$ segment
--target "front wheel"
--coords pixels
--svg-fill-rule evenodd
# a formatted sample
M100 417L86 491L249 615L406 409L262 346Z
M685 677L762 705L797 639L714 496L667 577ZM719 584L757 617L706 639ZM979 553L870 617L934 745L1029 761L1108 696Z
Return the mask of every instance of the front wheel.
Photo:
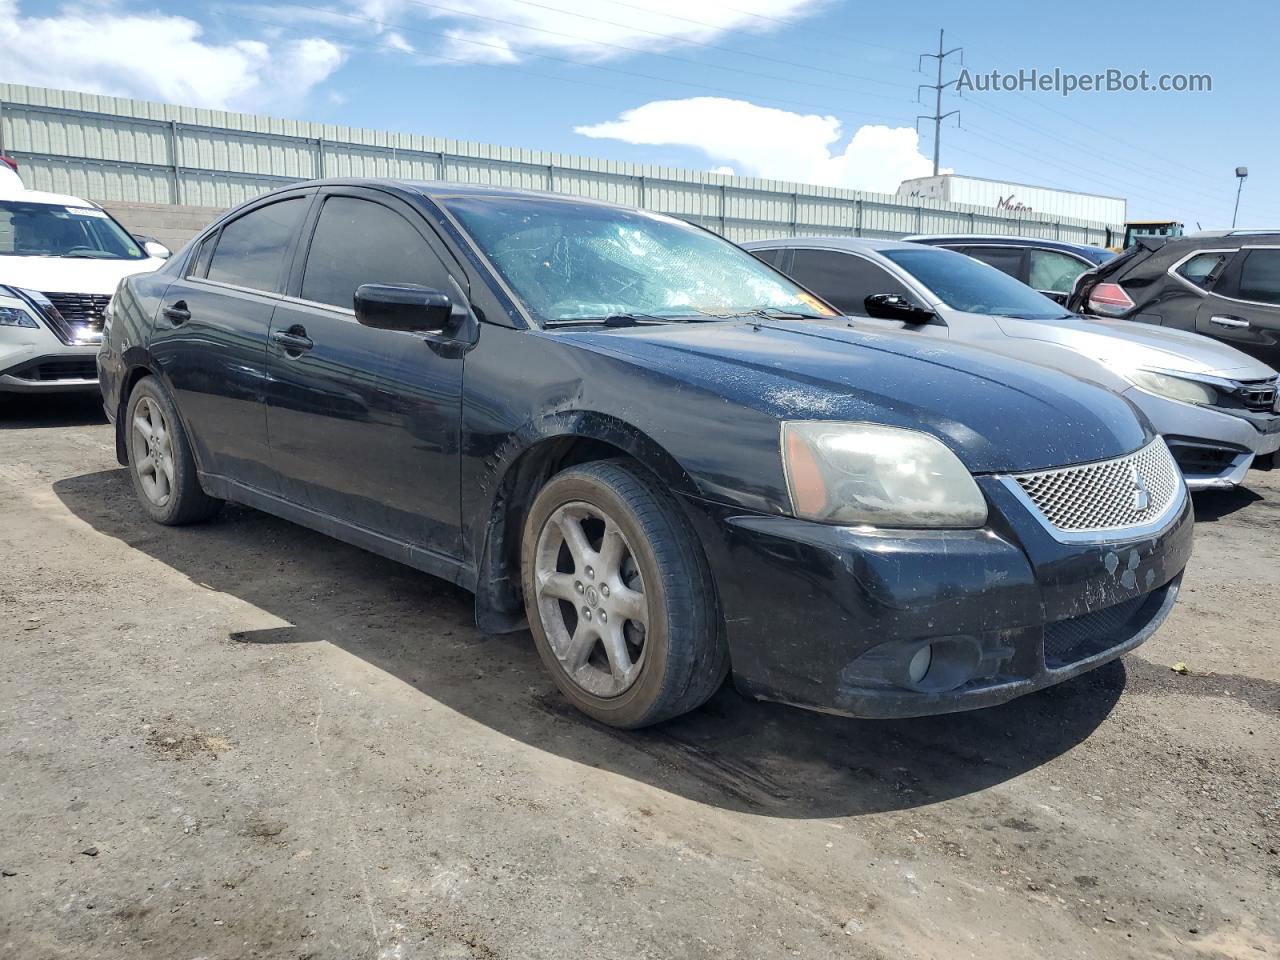
M208 519L218 512L222 502L207 495L200 486L193 454L175 407L163 385L154 377L148 376L138 381L130 395L124 426L131 479L140 503L153 520L164 525L181 525Z
M702 704L720 685L728 669L727 647L720 630L713 585L702 550L670 494L625 461L610 460L570 468L553 477L534 499L522 539L522 577L526 610L537 648L560 690L578 708L599 721L621 728L641 727L687 712Z

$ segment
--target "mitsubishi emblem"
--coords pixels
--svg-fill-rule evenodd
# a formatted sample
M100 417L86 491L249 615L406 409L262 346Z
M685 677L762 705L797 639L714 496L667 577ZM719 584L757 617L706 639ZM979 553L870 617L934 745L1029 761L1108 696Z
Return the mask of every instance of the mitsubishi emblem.
M1146 511L1150 504L1150 493L1135 464L1131 469L1131 478L1133 490L1132 503L1132 509L1139 513Z

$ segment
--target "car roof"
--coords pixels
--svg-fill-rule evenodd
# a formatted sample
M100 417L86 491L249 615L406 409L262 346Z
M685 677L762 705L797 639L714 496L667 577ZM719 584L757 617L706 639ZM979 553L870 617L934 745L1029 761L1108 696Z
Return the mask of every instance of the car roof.
M844 236L798 236L759 241L744 242L740 245L746 249L801 248L881 252L886 250L918 248L918 245L897 240L868 238L859 238Z
M378 188L391 188L416 193L433 200L461 196L515 199L540 199L583 203L595 205L628 209L626 205L597 199L552 192L493 185L446 181L408 180L389 178L326 178L290 184L282 189L291 189L303 186L362 186Z
M17 202L43 204L55 206L100 209L99 204L71 195L65 195L32 190L21 189L0 194L0 200Z
M1095 253L1106 249L1099 246L1046 238L982 234L934 234L930 235L915 235L903 238L910 242L934 244L964 243L986 245L1033 246L1070 252Z
M1199 239L1216 239L1262 237L1275 237L1280 236L1280 229L1275 228L1265 229L1254 228L1250 229L1242 228L1235 229L1203 230L1184 234L1182 238L1194 240Z

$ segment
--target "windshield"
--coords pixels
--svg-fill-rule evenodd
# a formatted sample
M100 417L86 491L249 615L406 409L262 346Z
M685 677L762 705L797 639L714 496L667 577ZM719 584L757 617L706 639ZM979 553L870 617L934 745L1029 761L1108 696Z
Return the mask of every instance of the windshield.
M0 199L0 256L61 257L99 259L143 259L145 255L136 241L103 211L93 208Z
M716 236L672 217L587 203L534 198L463 197L444 201L530 312L542 324L634 316L655 321L678 317L731 317L763 311L818 317L835 316L830 308L747 253Z
M922 247L918 249L889 249L880 252L908 272L950 308L976 314L1006 316L1029 320L1061 318L1065 314L1060 305L998 269L959 253L933 248Z

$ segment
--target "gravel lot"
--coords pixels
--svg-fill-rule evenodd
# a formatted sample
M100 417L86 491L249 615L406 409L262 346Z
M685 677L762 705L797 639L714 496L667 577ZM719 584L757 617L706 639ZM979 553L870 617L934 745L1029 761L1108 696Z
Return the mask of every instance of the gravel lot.
M852 721L748 702L725 689L701 712L647 732L619 734L569 711L545 676L527 635L488 638L473 627L469 596L445 583L256 512L232 507L210 526L167 530L144 520L94 402L0 402L0 957L38 958L623 958L1280 957L1280 472L1252 475L1248 490L1199 498L1197 544L1182 600L1168 626L1122 663L1004 707L955 717L893 722Z

